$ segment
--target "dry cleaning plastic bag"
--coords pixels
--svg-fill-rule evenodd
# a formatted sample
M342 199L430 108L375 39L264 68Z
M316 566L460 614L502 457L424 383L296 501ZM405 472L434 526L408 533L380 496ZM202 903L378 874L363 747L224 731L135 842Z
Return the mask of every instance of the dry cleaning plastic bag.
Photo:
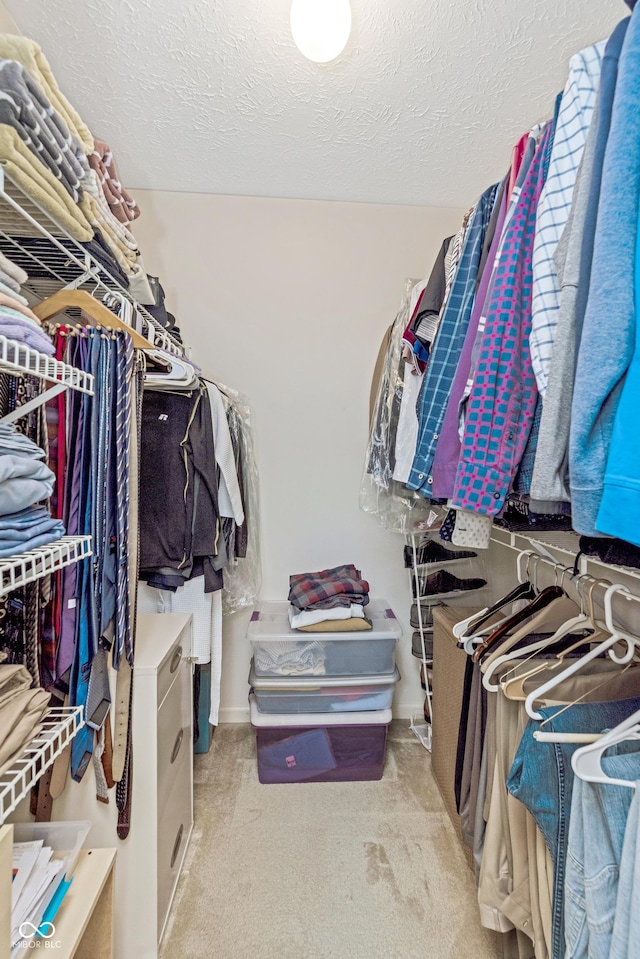
M407 364L403 358L403 334L410 320L412 290L419 281L407 279L399 311L390 332L375 401L360 493L360 508L365 512L375 515L383 528L403 533L437 529L444 516L443 511L418 494L408 489L394 477L398 452L406 457L409 451L397 447L397 429L401 414Z

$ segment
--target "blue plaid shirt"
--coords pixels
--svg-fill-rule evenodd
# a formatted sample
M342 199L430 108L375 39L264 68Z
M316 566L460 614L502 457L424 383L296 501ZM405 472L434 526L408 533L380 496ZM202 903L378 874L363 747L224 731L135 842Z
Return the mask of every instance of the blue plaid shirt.
M431 471L437 442L444 417L447 403L462 350L473 304L477 276L484 238L498 190L500 184L494 184L483 193L478 202L468 228L458 266L443 314L424 380L417 400L418 436L415 455L407 486L429 497L432 483Z

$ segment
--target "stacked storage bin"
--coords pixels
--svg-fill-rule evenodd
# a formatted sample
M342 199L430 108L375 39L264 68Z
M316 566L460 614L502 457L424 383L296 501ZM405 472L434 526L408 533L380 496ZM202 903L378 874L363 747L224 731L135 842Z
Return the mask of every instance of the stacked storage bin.
M264 602L254 611L247 635L254 649L249 680L251 720L256 732L259 780L263 783L311 782L376 780L382 778L393 691L400 675L395 663L395 648L402 631L394 614L383 601L373 600L366 608L373 629L360 632L339 632L340 621L336 621L336 631L310 633L291 629L288 617L289 603Z

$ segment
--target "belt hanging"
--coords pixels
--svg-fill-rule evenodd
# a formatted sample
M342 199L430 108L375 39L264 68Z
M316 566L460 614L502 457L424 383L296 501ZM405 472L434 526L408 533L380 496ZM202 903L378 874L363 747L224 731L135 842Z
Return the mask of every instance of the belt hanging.
M129 731L123 772L122 777L116 786L116 803L119 811L117 829L117 835L123 841L128 837L130 828L133 769L133 746L131 734L131 713L133 689L133 684L131 680L130 687L129 718L128 727Z
M126 839L130 828L133 767L133 749L131 725L133 694L133 647L129 663L126 656L121 658L118 671L113 773L116 780L116 801L119 811L117 833L120 839ZM135 372L131 382L133 396L130 411L130 472L129 523L130 543L129 562L129 578L132 648L135 641L138 573L139 563L138 507L139 493L139 481L138 458L140 446L141 414L143 383L144 355L137 352ZM125 702L129 705L125 714Z
M112 773L115 781L119 782L122 778L125 766L129 728L129 708L131 692L132 674L131 667L125 658L122 658L118 671L116 683L116 691L114 717L113 744Z

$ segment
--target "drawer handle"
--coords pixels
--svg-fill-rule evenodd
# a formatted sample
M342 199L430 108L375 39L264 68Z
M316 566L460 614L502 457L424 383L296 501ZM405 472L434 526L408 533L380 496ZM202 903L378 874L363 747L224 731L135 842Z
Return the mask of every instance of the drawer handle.
M178 831L174 845L170 863L170 868L173 868L175 864L181 845L183 833L183 825L181 824Z
M184 733L184 728L181 728L179 731L175 741L171 756L170 763L173 764L178 756L182 744Z
M178 647L175 651L172 658L170 665L170 671L173 675L178 668L182 659L182 648Z

